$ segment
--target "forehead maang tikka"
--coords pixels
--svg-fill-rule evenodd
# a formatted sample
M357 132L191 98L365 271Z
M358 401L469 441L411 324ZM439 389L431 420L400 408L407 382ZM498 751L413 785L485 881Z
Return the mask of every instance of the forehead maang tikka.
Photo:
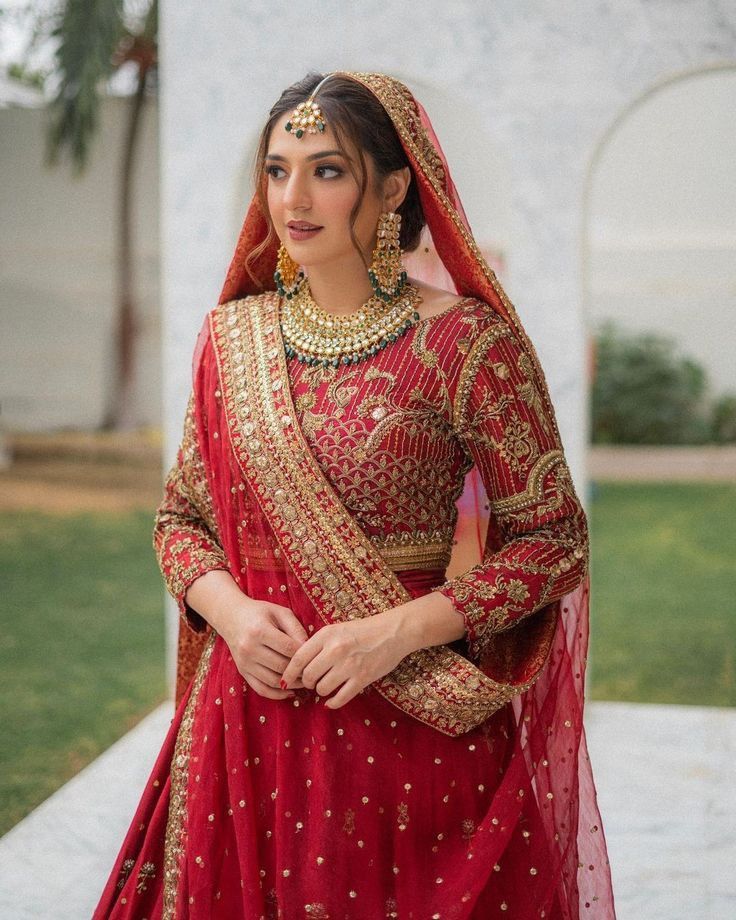
M324 131L326 123L320 107L314 100L318 91L331 75L329 74L319 82L306 101L300 103L293 111L285 126L285 130L300 138L306 133L316 134Z

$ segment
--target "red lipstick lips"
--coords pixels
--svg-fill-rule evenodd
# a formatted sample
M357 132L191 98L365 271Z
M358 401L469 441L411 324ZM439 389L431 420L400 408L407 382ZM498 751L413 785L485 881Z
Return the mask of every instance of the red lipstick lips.
M287 224L289 235L292 240L304 240L312 237L322 228L305 221L289 221Z

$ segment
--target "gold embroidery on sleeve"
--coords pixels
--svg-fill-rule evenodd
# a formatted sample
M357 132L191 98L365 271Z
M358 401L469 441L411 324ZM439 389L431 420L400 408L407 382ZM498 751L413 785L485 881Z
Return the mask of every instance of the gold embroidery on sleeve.
M491 345L503 337L511 336L511 330L499 316L491 326L481 333L473 343L463 363L455 393L452 416L452 426L458 432L463 431L466 425L465 415L471 388L476 377L479 365L486 359L486 354Z
M545 433L549 433L550 429L549 421L545 410L542 398L534 381L532 363L528 355L522 352L519 356L517 364L522 375L526 378L524 384L518 384L516 388L521 399L535 412L540 425Z
M491 499L491 507L495 515L502 515L511 512L517 512L532 505L540 503L543 497L543 486L545 477L554 466L564 462L563 452L555 449L547 452L537 459L528 474L526 487L523 491L503 498Z
M153 534L154 550L167 590L179 602L186 589L196 575L213 568L228 569L228 563L220 542L217 524L204 466L198 446L194 414L194 396L192 392L187 403L182 440L174 463L166 476L164 496L155 514Z

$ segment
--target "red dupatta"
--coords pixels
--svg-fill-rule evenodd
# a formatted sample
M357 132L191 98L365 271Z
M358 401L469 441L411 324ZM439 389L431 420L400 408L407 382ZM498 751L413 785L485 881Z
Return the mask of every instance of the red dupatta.
M424 650L400 673L393 672L375 688L400 708L446 734L459 734L478 724L495 708L511 701L517 732L503 786L507 799L502 819L512 825L526 796L534 796L554 859L551 869L565 917L613 917L613 903L607 857L583 727L584 678L587 649L589 581L587 577L575 591L492 638L485 645L482 660L471 663L446 648ZM266 293L243 312L241 297L272 290L277 241L267 248L252 267L261 289L246 272L245 257L268 236L268 223L255 196L244 222L220 298L221 307L210 314L210 326L195 357L195 392L210 389L204 378L216 374L216 384L222 388L222 411L236 457L269 523L249 548L252 559L262 555L264 567L280 565L292 591L298 584L326 620L341 590L348 592L344 610L357 603L362 615L406 601L400 584L360 536L358 525L345 519L327 482L320 480L295 427L279 421L290 414L275 320L275 297ZM364 84L380 100L395 126L414 173L432 242L457 292L484 300L513 327L528 356L551 421L557 427L542 368L512 304L473 239L443 155L424 109L402 83L380 74L341 73ZM335 552L317 555L329 569L320 583L304 547L291 542L311 489L314 524L318 516L321 536ZM198 415L198 435L219 521L224 522L230 500L221 490L212 451L212 424ZM249 531L244 520L241 532L220 535L229 559L237 558L237 543ZM276 448L287 458L294 474L283 473ZM448 677L455 680L451 694L435 691ZM258 434L265 423L272 436L265 448ZM349 558L339 558L339 540L350 548ZM249 417L254 410L271 414L269 419ZM269 393L276 398L262 405L257 397ZM181 665L179 686L191 676ZM371 577L381 596L370 596ZM490 518L488 543L492 545L494 521ZM237 340L247 341L245 350L232 347ZM484 517L480 501L475 512Z

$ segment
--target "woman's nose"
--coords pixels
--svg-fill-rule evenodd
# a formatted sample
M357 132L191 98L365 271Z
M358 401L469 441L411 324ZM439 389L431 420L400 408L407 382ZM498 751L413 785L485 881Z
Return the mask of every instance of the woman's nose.
M284 205L289 209L302 209L307 208L311 205L311 201L307 184L304 177L300 175L295 170L288 179L284 195Z

